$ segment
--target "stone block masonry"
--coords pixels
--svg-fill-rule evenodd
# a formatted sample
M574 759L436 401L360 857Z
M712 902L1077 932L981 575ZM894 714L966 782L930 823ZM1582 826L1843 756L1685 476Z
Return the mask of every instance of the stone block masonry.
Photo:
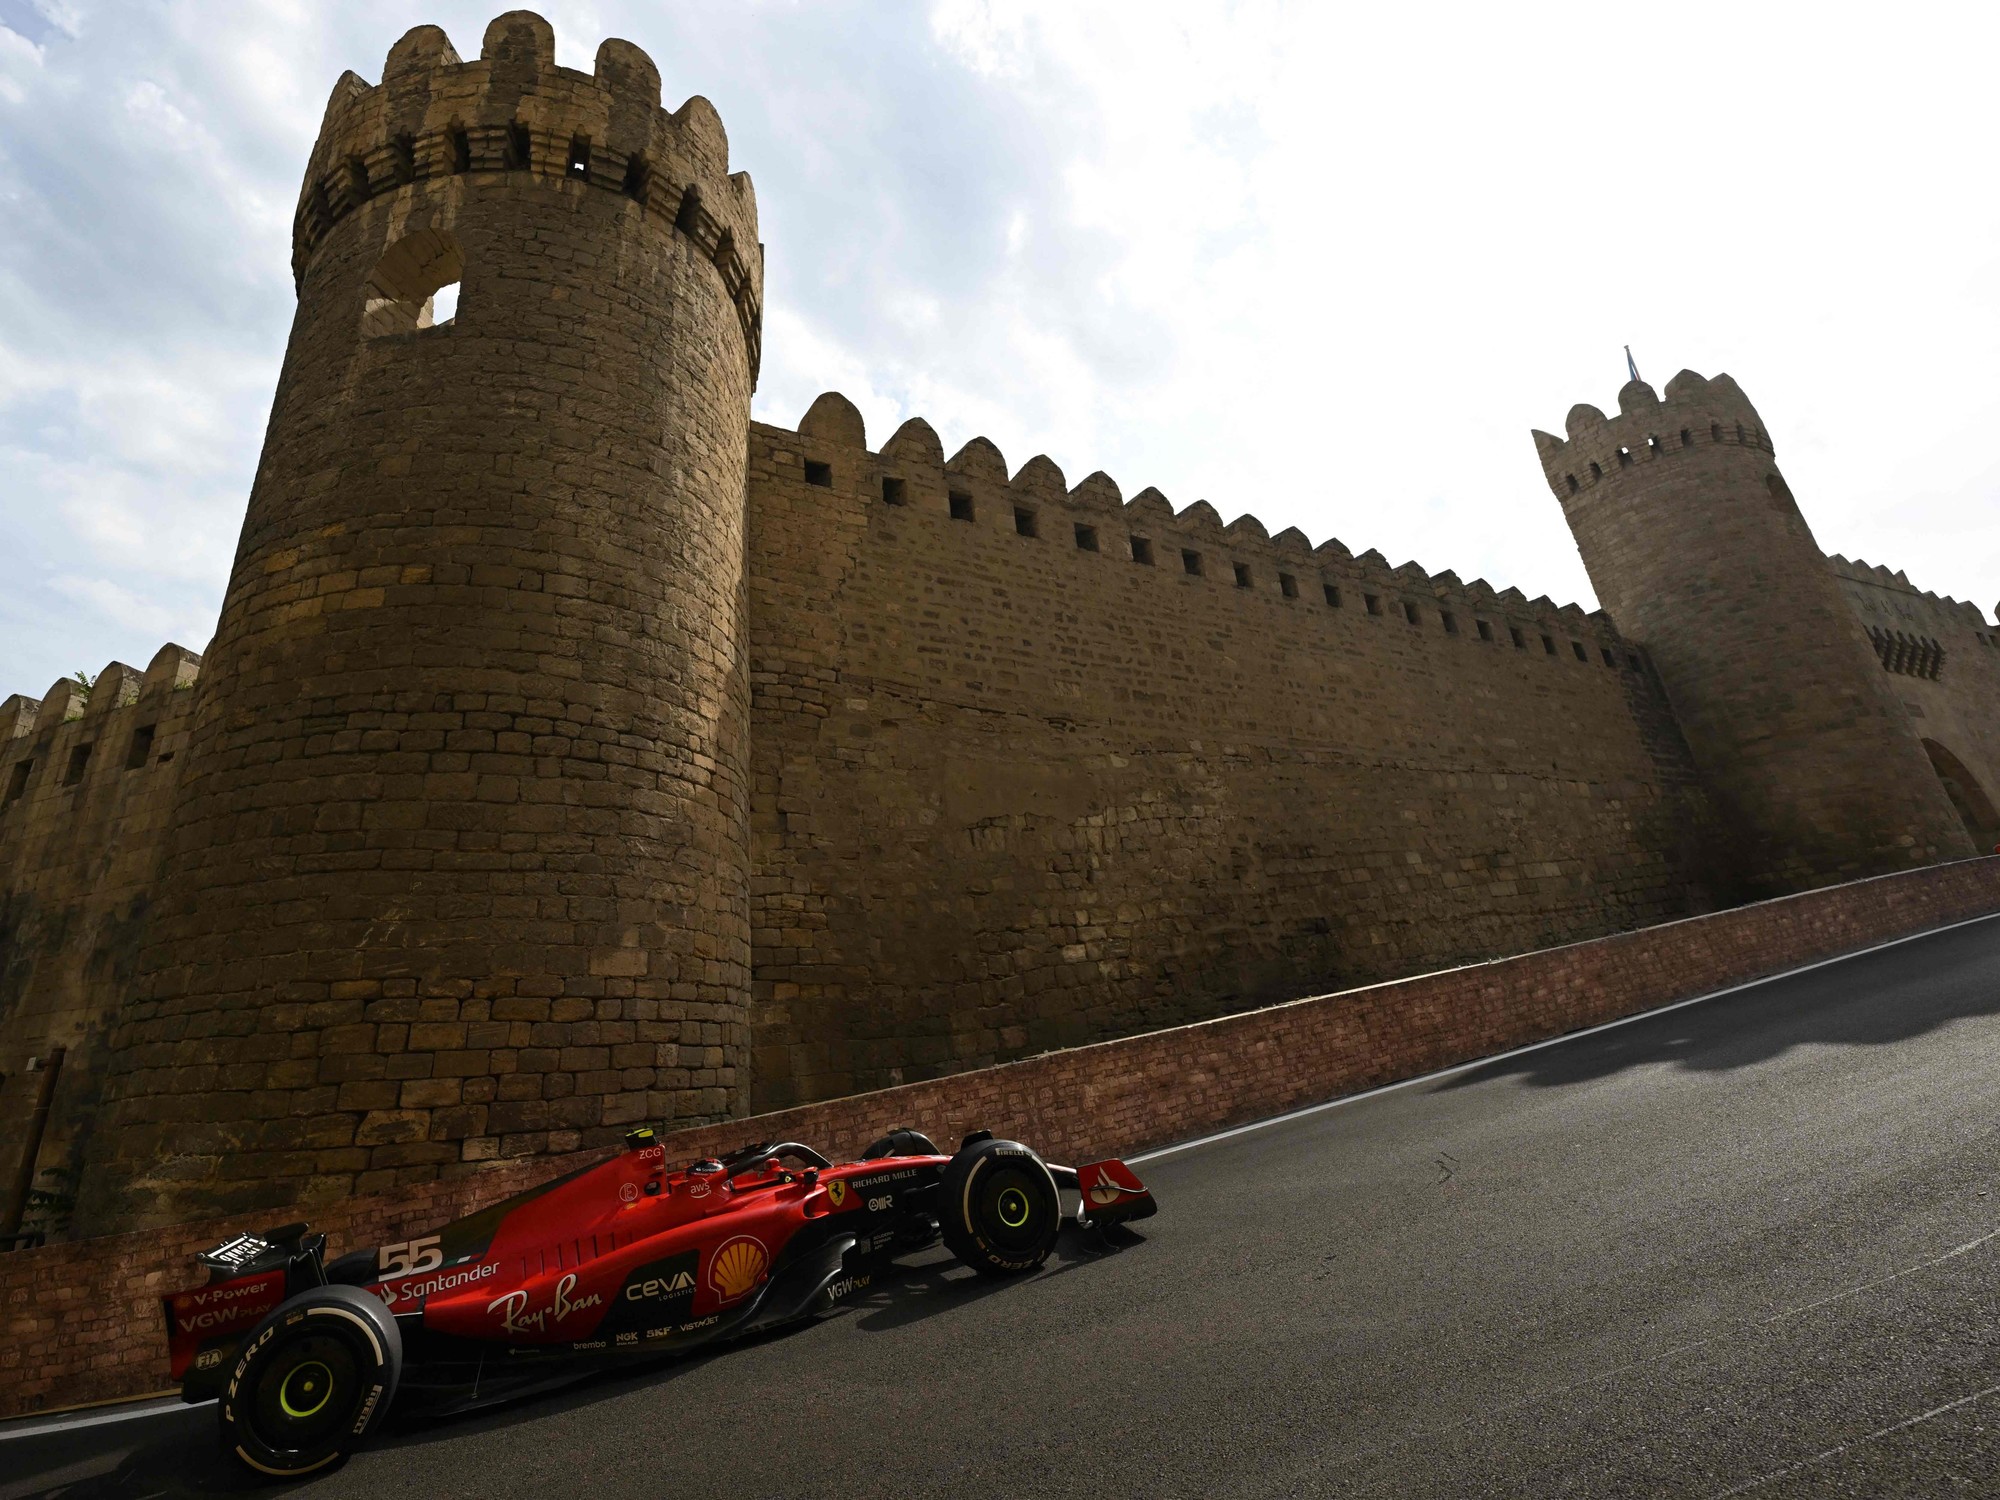
M1703 866L1708 804L1648 662L1605 618L1323 544L1143 492L1128 502L1101 472L1072 487L1045 456L1015 472L983 438L946 460L929 425L914 419L873 452L851 404L828 393L794 432L752 425L749 500L752 726L753 1101L765 1108L893 1084L1425 968L1512 953L1697 912L1723 899Z
M171 648L172 689L115 666L85 704L70 685L0 707L0 1142L17 1139L36 1092L27 1059L67 1046L35 1227L85 1236L227 1212L288 1214L612 1144L638 1118L688 1126L925 1080L1365 983L1647 927L1743 900L1954 858L2000 841L2000 645L1978 612L1819 553L1754 408L1726 375L1625 387L1616 419L1585 405L1536 446L1607 608L1598 614L1263 525L1032 458L1016 470L982 437L947 452L920 418L872 449L856 408L829 392L790 430L749 420L762 347L763 260L756 197L706 99L664 107L659 68L630 42L604 40L587 70L559 65L549 23L520 10L492 22L474 58L425 25L390 47L378 81L336 80L293 215L297 310L216 636L191 689Z
M886 1128L909 1124L947 1145L971 1128L988 1128L1029 1142L1057 1161L1139 1152L1495 1053L1884 941L2000 910L2000 858L1985 858L1849 884L1490 963L1402 980L669 1135L668 1159L690 1159L756 1139L797 1138L849 1156ZM209 1219L143 1234L126 1234L0 1256L0 1416L160 1390L167 1380L158 1296L192 1282L190 1255L245 1226L236 1219ZM409 1236L605 1154L495 1164L481 1174L333 1204L314 1215L335 1253ZM1168 1201L1153 1232L1172 1234L1174 1206Z

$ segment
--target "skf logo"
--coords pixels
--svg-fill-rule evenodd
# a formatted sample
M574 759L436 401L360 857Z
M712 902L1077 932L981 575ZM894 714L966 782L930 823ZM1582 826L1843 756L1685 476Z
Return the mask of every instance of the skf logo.
M709 1282L719 1299L725 1302L737 1300L752 1291L762 1279L769 1263L769 1254L761 1242L748 1236L739 1236L724 1243L712 1256L709 1267Z
M828 1194L833 1207L838 1210L843 1207L849 1195L848 1184L842 1180L837 1180L828 1184Z

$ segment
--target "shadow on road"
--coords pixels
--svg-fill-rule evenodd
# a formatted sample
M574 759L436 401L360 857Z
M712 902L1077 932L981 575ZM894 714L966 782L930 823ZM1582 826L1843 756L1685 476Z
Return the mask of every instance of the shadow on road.
M659 1389L740 1348L791 1338L820 1322L847 1318L866 1333L889 1332L1011 1290L1032 1295L1031 1282L1084 1268L1142 1239L1128 1229L1085 1234L1066 1227L1047 1269L1026 1281L992 1280L975 1275L939 1248L923 1251L876 1274L870 1285L819 1319L792 1324L677 1359L584 1375L571 1383L443 1417L416 1410L392 1411L386 1431L369 1444L375 1450L410 1447L497 1430L525 1421L540 1423L641 1390ZM278 1495L310 1488L311 1481L280 1486L255 1482L220 1448L213 1404L166 1411L116 1423L0 1442L0 1500L177 1500L201 1496Z
M1696 1072L1721 1072L1765 1063L1798 1046L1890 1046L1967 1018L2000 1014L2000 920L1951 930L1766 983L1704 1005L1638 1021L1592 1036L1470 1069L1436 1085L1439 1091L1460 1089L1503 1077L1550 1088L1595 1081L1629 1068L1667 1063Z

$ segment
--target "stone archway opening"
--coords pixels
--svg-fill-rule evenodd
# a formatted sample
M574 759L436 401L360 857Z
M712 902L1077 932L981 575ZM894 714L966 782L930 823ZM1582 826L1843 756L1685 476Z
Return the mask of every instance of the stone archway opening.
M455 314L457 288L464 270L464 255L455 238L447 231L426 228L405 236L387 249L365 283L362 331L365 337L409 332L450 322Z
M1924 739L1922 743L1930 759L1933 768L1976 846L1982 854L1995 852L2000 843L2000 812L1982 786L1954 753L1934 740Z

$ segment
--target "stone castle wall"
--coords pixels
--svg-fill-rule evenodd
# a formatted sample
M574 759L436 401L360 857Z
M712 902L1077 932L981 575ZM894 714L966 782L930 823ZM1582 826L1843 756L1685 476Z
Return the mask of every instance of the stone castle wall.
M947 462L929 426L912 421L874 454L851 405L829 394L795 432L753 426L750 488L755 1099L761 1108L841 1094L1226 1012L1307 992L1599 935L1701 910L1718 898L1703 861L1711 817L1654 675L1605 618L1326 545L1193 506L1178 513L1154 490L1127 501L1101 473L1071 488L1045 457L1010 475L997 449L977 439Z
M548 23L522 11L498 18L469 62L432 26L404 36L375 84L337 82L294 218L300 304L216 639L195 689L186 652L0 713L0 1140L20 1142L37 1081L20 1064L59 1042L71 1049L43 1162L80 1193L78 1232L332 1200L611 1142L634 1119L692 1123L892 1086L1311 993L1643 927L1769 891L1946 857L2000 841L2000 646L1977 612L1818 552L1753 409L1727 377L1677 376L1662 403L1634 381L1615 420L1585 406L1537 445L1609 612L1594 614L1220 515L1032 459L1016 471L982 438L950 457L921 420L873 451L851 403L823 395L794 432L748 420L761 342L762 259L754 195L705 99L663 110L657 68L629 42L605 41L590 73L557 66ZM457 281L457 317L434 325L432 293Z
M159 650L144 674L116 661L102 668L87 691L75 680L58 681L38 700L15 696L0 702L0 1193L12 1179L42 1079L25 1064L65 1048L34 1187L53 1198L30 1213L30 1222L46 1230L64 1227L93 1131L109 1036L128 995L157 884L166 828L183 772L199 657L175 645Z
M1536 444L1551 491L1561 504L1599 599L1623 629L1649 648L1695 759L1731 833L1730 860L1749 890L1769 894L1972 854L1974 849L1776 465L1774 445L1757 412L1732 378L1682 371L1666 384L1664 401L1636 378L1622 387L1616 418L1580 404L1567 415L1567 441L1537 432Z
M1982 854L1992 852L2000 841L2000 814L1992 799L2000 794L2000 631L1989 626L1978 606L1918 589L1902 572L1835 555L1828 560L1840 589L1866 633L1890 685Z

